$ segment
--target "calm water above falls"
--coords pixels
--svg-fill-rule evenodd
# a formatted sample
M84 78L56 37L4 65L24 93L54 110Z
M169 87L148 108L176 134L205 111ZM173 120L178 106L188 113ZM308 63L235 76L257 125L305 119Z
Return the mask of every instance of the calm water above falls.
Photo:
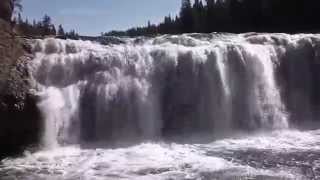
M35 57L29 68L38 87L38 93L41 100L38 105L45 120L42 142L42 150L32 154L26 153L24 157L4 160L0 166L0 178L6 179L192 179L320 179L320 135L318 122L320 100L318 82L320 78L319 68L320 36L316 35L256 34L225 35L211 34L192 34L175 36L162 36L154 38L124 39L122 44L102 45L86 41L78 41L51 39L33 41ZM300 131L292 129L304 129Z

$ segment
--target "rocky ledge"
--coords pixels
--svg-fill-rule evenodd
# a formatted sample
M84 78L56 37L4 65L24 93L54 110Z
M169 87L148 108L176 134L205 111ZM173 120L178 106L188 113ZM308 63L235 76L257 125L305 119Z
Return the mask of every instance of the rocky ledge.
M27 65L32 60L32 56L28 47L28 46L24 44L22 40L17 39L13 32L10 24L4 20L0 19L0 122L0 159L7 156L15 155L22 152L26 148L38 144L41 125L40 117L40 113L37 107L37 97L32 92L33 87Z

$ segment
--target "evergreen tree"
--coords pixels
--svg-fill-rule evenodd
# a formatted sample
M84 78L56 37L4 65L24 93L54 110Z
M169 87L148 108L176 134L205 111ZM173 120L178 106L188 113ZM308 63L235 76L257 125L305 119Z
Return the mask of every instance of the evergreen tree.
M20 13L18 13L18 18L17 23L19 24L23 24L23 22L22 17Z
M55 26L52 24L51 23L50 30L50 35L56 35L57 34Z
M65 36L65 33L63 28L61 24L60 24L58 28L58 35L61 36Z
M180 18L181 32L189 33L194 32L194 25L193 12L191 2L190 0L182 0L182 4L180 12Z
M205 11L204 6L201 0L195 0L195 2L193 6L193 10L194 24L194 31L197 32L205 32Z
M11 0L11 5L13 8L13 10L14 14L18 14L22 12L23 8L21 2L21 0Z
M65 33L65 35L67 39L71 39L78 40L79 39L79 35L74 31L76 30L72 30L69 32Z
M42 35L47 35L51 34L51 19L48 15L44 15L42 22Z

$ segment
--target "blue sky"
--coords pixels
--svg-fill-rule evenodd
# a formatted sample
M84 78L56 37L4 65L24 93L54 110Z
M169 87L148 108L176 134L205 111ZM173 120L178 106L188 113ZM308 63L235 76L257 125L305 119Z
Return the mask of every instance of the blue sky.
M35 19L39 20L44 14L48 14L56 25L61 24L65 27L66 30L74 29L82 35L98 35L102 32L105 32L111 30L123 30L133 26L146 25L148 20L154 23L160 22L164 16L169 14L176 15L180 7L181 0L22 0L23 10L22 15L31 21Z

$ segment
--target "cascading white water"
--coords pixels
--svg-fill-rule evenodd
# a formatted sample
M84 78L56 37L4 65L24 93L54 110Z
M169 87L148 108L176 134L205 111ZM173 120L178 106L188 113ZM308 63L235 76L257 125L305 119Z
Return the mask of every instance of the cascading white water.
M35 59L29 64L32 75L38 86L39 104L45 123L43 138L43 144L45 148L33 153L26 152L22 158L8 158L0 162L0 179L88 179L92 180L119 179L155 179L162 180L175 179L179 180L194 179L208 180L217 179L319 179L320 175L320 130L300 131L287 128L302 127L304 122L313 129L319 128L318 120L320 116L320 70L320 35L312 34L289 35L285 34L262 34L250 33L237 35L229 34L189 34L173 36L167 35L151 38L123 39L123 44L103 46L94 42L51 39L37 40L33 44Z
M39 106L46 121L44 140L46 147L51 147L61 143L74 144L84 141L100 141L105 142L124 139L151 139L165 136L180 135L187 136L194 133L208 133L212 135L227 134L234 130L249 129L276 129L288 127L287 116L285 112L275 80L274 71L277 62L275 48L270 45L256 45L245 42L238 36L238 42L233 39L227 41L216 38L204 39L183 35L181 36L166 36L145 40L135 43L129 40L126 44L105 46L90 42L52 39L39 40L34 44L35 59L32 65L33 76L40 86L40 95L42 99Z

